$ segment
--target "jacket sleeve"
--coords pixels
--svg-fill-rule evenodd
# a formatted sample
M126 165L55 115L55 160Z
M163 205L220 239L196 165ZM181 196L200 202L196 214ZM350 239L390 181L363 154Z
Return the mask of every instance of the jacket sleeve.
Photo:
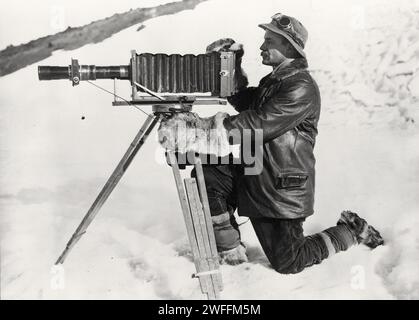
M228 117L224 121L224 125L231 137L238 138L233 141L241 141L239 137L234 137L239 134L242 135L244 129L263 129L263 141L266 142L276 138L293 128L299 125L313 110L316 106L317 102L317 93L313 84L306 79L300 79L291 83L283 83L280 90L262 105L252 110L246 110L237 115Z
M254 100L256 93L257 88L255 87L248 87L238 92L234 95L230 97L228 97L228 102L234 107L236 111L241 112L250 108Z

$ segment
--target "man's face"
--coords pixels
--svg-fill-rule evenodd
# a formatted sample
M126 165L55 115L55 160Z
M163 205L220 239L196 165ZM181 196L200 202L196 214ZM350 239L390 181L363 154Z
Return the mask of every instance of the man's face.
M272 32L267 30L264 36L264 41L260 48L261 52L262 59L262 63L266 65L272 66L276 66L282 63L286 58L283 53L287 51L289 45L287 40L283 37Z

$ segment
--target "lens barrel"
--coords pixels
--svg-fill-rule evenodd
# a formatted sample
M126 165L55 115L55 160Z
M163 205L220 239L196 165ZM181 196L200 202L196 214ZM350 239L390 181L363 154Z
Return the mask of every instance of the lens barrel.
M71 74L70 71L70 66L65 67L55 66L38 66L38 74L39 80L52 80L65 79L69 79Z
M121 66L107 66L81 65L80 68L81 80L85 80L90 79L88 80L103 79L125 79L125 80L129 79L129 65Z
M66 67L58 66L38 66L38 74L39 80L52 80L67 79L72 80L72 75L76 74L76 73L80 75L80 80L112 79L119 79L126 80L130 79L130 71L128 65L116 66L106 66L84 65L80 65L77 70L72 70L73 66L71 65Z

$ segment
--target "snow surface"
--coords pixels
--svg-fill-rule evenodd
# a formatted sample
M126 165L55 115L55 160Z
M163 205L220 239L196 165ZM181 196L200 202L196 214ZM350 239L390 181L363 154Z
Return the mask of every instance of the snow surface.
M71 52L61 50L39 64L46 65L67 65L72 57L84 64L110 65L128 63L131 48L140 52L201 53L209 42L222 37L231 37L243 43L246 50L244 66L253 85L270 70L261 65L259 52L263 31L255 26L279 11L299 17L310 32L307 52L313 75L319 83L324 102L316 149L317 164L316 213L304 224L307 235L334 225L343 208L357 211L383 233L387 245L372 251L360 246L339 254L296 275L281 275L271 270L249 222L242 226L243 239L249 249L250 262L236 267L221 266L225 287L221 297L228 299L374 299L419 299L419 216L418 208L419 166L418 131L419 67L419 1L298 1L274 1L212 0L201 4L194 10L149 20L139 33L134 26L98 44L86 46ZM0 79L0 178L1 298L6 299L202 299L197 280L189 278L194 271L178 200L170 169L161 160L161 150L154 136L150 138L87 232L68 257L63 270L54 268L53 264L146 117L136 109L111 107L112 97L85 82L73 89L68 81L38 82L35 64ZM19 35L18 42L49 32L35 19L26 34ZM223 109L233 114L232 107L202 107L194 110L205 117ZM118 2L109 7L101 6L101 15L126 10L128 5ZM78 11L80 24L100 17L92 11ZM30 13L15 0L6 5L24 16ZM48 19L49 10L31 9L31 16ZM118 88L120 94L129 97L128 84L120 81ZM111 81L97 81L102 86L112 89ZM138 7L138 2L129 1L129 6Z
M78 27L89 23L93 21L105 18L117 13L127 12L131 9L151 7L170 2L175 2L179 0L133 0L113 1L87 0L89 1L77 0L37 0L29 2L24 0L0 0L0 7L2 10L2 19L0 19L0 50L11 44L16 45L28 42L37 38L63 31L68 27ZM12 28L13 32L9 32Z

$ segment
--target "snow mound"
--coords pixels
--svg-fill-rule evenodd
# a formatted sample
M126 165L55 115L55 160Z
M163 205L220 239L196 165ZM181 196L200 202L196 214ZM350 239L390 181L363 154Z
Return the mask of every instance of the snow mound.
M419 299L419 254L419 237L418 233L419 223L419 219L416 212L411 212L397 222L391 233L390 239L386 244L387 253L379 260L376 267L376 271L383 279L383 283L391 294L398 299Z

